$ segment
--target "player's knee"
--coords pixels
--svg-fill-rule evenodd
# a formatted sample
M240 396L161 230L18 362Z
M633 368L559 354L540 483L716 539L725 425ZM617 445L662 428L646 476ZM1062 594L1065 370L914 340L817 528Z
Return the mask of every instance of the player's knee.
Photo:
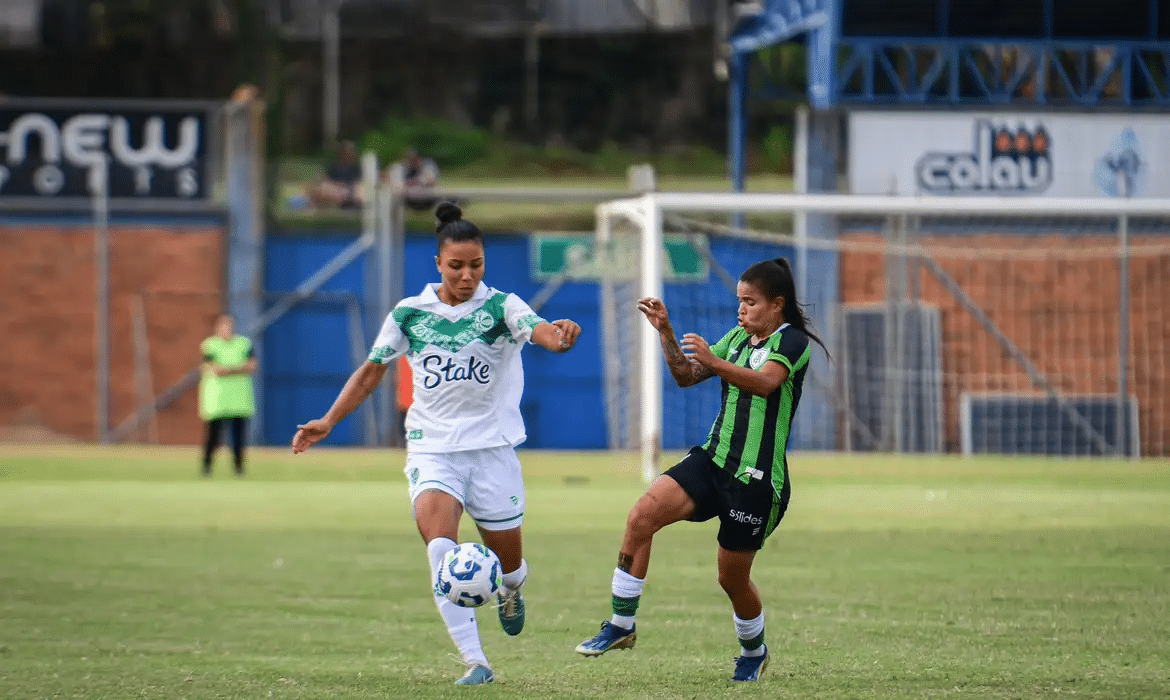
M652 508L647 507L643 500L639 500L628 514L626 526L629 533L639 537L648 537L654 534L659 528L656 524L656 520Z
M750 575L737 570L725 569L718 570L718 582L720 586L730 597L749 589L751 585L750 580Z
M650 494L646 494L641 497L630 511L627 520L627 530L633 534L643 537L650 537L659 530L667 523L672 521L668 514L664 513L661 501Z

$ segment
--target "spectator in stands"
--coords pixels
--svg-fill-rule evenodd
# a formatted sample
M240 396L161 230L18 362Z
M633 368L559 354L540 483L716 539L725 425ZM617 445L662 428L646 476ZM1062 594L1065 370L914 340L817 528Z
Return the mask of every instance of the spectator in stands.
M257 367L252 344L248 338L235 334L235 323L232 316L224 314L217 318L214 325L214 334L202 342L203 370L199 388L199 410L201 419L207 423L202 465L203 476L210 476L213 456L220 443L224 425L230 426L235 471L238 476L244 475L244 457L247 423L254 413L254 392L252 376Z
M356 145L351 141L346 141L341 144L336 160L327 166L322 180L309 186L306 190L308 201L317 208L356 208L362 206L363 196L361 183L362 177L361 167L358 158Z
M259 99L259 91L257 87L248 83L243 83L234 90L231 96L231 101L241 103L249 103Z
M437 185L439 170L437 165L433 159L425 158L415 149L410 148L405 151L402 160L397 164L402 166L403 183L407 190L406 205L412 209L420 211L429 210L437 204L437 198L430 195L430 191Z

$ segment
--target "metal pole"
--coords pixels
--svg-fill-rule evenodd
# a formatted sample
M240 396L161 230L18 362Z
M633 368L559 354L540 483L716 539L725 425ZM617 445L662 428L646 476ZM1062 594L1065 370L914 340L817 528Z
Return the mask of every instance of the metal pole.
M381 214L383 191L380 181L377 155L371 151L361 156L363 201L362 216L362 239L371 240L371 250L374 254L372 267L367 264L367 270L373 269L376 279L366 287L375 292L372 299L367 295L369 316L373 317L370 327L375 335L379 332L384 315L382 309L381 287L384 283L384 272L379 265L379 248L383 243L381 233ZM362 436L365 445L385 444L382 433L388 427L388 414L385 409L384 399L389 387L393 388L393 371L392 366L388 381L384 381L370 402L375 415L373 432ZM367 343L363 342L359 345L363 351L367 349ZM356 338L351 338L351 344L355 344ZM363 362L357 361L355 369Z
M807 106L799 105L795 112L795 131L793 161L793 175L794 193L803 195L808 193L808 161L809 111ZM808 300L807 280L808 244L808 213L803 211L794 212L793 230L796 247L796 282L798 300Z
M606 205L598 205L595 209L596 230L595 235L595 248L598 259L606 264L599 266L600 306L599 315L602 333L602 365L606 399L605 404L607 423L608 447L612 450L630 447L633 443L625 418L629 412L623 410L621 400L623 393L620 381L619 365L622 361L618 350L621 336L618 321L613 314L616 304L616 292L617 278L613 275L612 231L612 214Z
M894 276L892 280L893 302L892 314L893 324L892 345L887 346L887 367L892 373L891 414L893 452L907 452L905 417L907 389L906 357L907 309L906 297L907 257L905 251L908 224L907 215L903 214L897 218L896 238L898 251L894 257Z
M89 173L91 192L93 196L94 220L96 305L95 312L95 368L96 390L95 397L96 437L99 442L106 443L109 437L109 401L110 345L109 328L110 306L109 206L106 167L94 166Z
M740 192L744 191L746 162L746 102L748 91L748 82L750 78L748 69L749 57L739 52L732 50L729 60L730 73L728 114L729 122L728 134L729 172L733 191ZM741 228L740 224L733 224Z
M388 181L380 188L377 257L376 267L379 271L378 289L379 293L378 304L379 324L393 311L395 304L405 296L404 268L405 264L405 207L406 198L405 167L401 162L391 165ZM393 365L388 372L388 377L378 395L379 414L381 418L383 434L379 444L390 446L403 446L404 436L400 430L400 410L396 400L398 383L405 380L398 371L398 365Z
M406 202L405 197L400 193L392 199L392 224L390 233L388 265L390 272L386 287L388 308L387 315L391 312L397 302L406 296L405 283L405 271ZM400 447L405 445L403 432L397 429L404 414L398 406L396 396L386 398L393 421L388 442L391 446ZM399 381L405 381L405 377L400 377L395 367L394 373L395 387Z
M351 361L355 368L362 365L366 357L366 350L365 335L362 325L361 306L356 296L348 294L345 303L351 351ZM373 402L365 402L361 408L363 416L365 443L371 445L378 434L378 425L376 407Z
M390 240L393 223L392 203L395 172L401 168L399 163L392 166L390 182L379 183L374 191L375 221L375 242L372 260L376 278L370 286L375 293L370 311L371 320L370 327L374 333L379 333L382 325L393 307L389 298L390 254ZM375 409L376 420L373 431L365 436L365 444L385 446L393 441L393 395L398 382L397 363L391 363L384 380L373 396L371 404Z
M886 223L886 236L891 245L884 256L885 290L885 305L883 315L883 340L882 353L883 395L888 403L882 407L881 428L879 434L882 451L897 452L897 444L895 432L898 418L896 408L898 401L897 397L894 359L897 329L896 322L898 303L896 279L898 275L896 253L890 252L899 242L897 227L898 217L890 216Z
M340 116L340 26L339 13L343 0L331 0L326 6L322 19L323 119L323 147L332 148L338 141Z
M1119 342L1118 419L1116 446L1117 456L1127 456L1129 442L1128 437L1131 429L1129 425L1128 376L1129 316L1129 270L1128 213L1120 213L1118 221L1118 232L1120 252L1119 267L1120 278L1119 293ZM1123 179L1123 194L1128 196L1127 184Z

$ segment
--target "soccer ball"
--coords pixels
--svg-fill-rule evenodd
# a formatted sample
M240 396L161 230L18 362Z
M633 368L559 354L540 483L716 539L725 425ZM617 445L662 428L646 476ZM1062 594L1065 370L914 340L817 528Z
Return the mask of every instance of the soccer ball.
M482 544L476 543L461 543L447 553L440 564L436 573L434 591L437 596L442 596L462 607L478 607L496 597L502 585L502 567L496 554Z

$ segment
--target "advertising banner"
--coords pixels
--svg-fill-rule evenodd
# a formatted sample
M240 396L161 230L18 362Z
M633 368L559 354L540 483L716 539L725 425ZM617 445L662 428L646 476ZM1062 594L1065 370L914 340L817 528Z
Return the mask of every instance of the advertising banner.
M117 103L79 102L75 108L66 102L37 103L0 104L0 199L18 197L51 200L92 197L104 177L111 199L206 200L209 196L210 111L206 108L169 106L164 100L153 106L147 103L124 106Z
M1170 197L1170 115L973 112L928 112L854 111L848 117L848 174L851 193L862 194L1100 197L1105 196Z

